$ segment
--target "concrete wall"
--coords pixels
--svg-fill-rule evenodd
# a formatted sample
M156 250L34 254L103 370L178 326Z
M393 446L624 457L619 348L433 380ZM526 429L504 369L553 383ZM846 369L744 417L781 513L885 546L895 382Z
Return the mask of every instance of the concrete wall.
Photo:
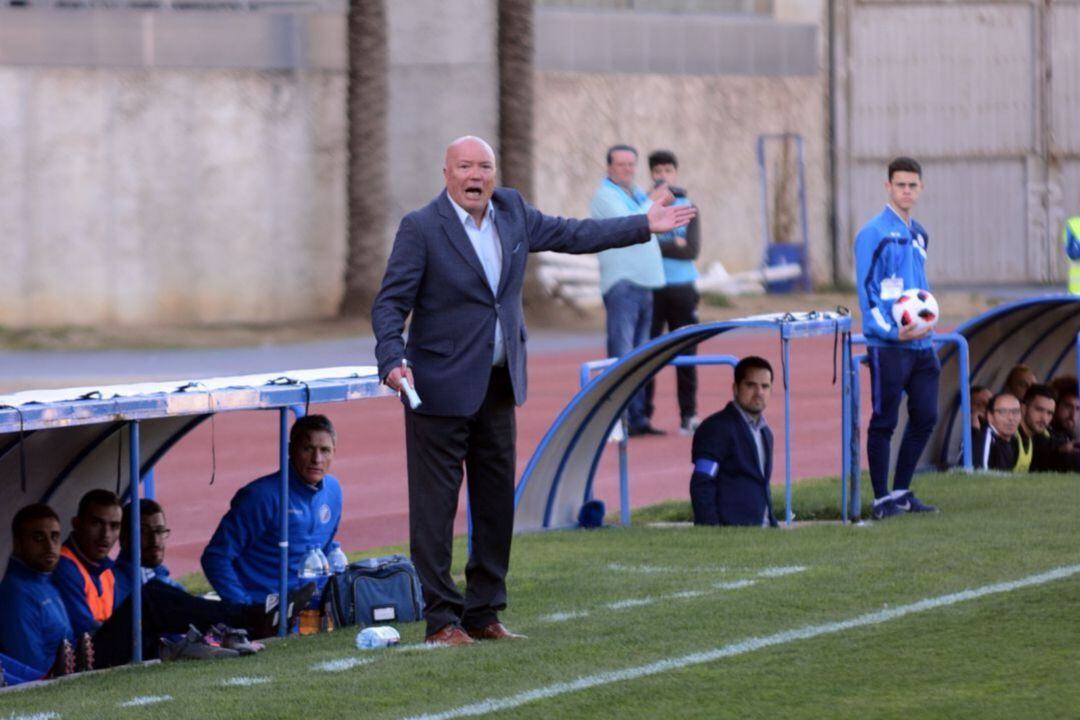
M0 66L0 326L32 326L276 321L334 315L342 294L346 237L346 140L344 51L344 18L226 15L234 34L213 33L222 16L196 13L84 11L79 24L63 11L9 11L0 18L0 36L24 39L3 44ZM497 141L496 17L494 0L387 2L389 69L388 167L371 167L389 184L388 244L402 214L430 200L442 186L442 154L449 140L470 132ZM60 30L69 53L41 59L41 49ZM102 45L99 36L103 27L120 36ZM113 50L130 45L135 49L121 57ZM255 48L235 58L235 46ZM168 46L171 54L147 51Z
M831 258L827 222L823 78L816 76L605 75L572 73L540 73L536 85L536 191L538 207L547 212L577 216L587 215L590 198L605 170L605 150L617 141L632 144L642 153L638 179L644 185L648 180L646 154L661 147L673 150L680 159L680 179L702 211L703 247L699 267L704 269L712 260L720 260L730 272L758 268L763 254L760 193L755 152L756 136L761 133L801 132L807 144L807 183L812 276L817 283L829 281Z
M0 68L0 221L4 237L0 250L0 323L12 326L125 324L276 320L332 314L341 295L344 248L344 77L342 73L38 68Z

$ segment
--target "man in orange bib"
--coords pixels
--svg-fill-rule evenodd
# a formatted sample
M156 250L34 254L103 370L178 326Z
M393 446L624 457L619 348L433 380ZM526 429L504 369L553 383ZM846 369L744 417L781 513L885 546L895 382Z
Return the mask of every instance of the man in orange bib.
M72 519L72 532L61 547L61 557L51 580L60 593L69 616L75 636L79 637L85 632L92 634L111 617L116 606L115 579L109 554L118 541L122 518L122 505L117 495L107 490L95 489L86 493L80 501L76 517Z

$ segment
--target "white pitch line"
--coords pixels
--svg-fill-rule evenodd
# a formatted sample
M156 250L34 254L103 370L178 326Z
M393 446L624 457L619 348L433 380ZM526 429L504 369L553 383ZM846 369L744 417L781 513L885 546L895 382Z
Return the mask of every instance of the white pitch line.
M620 572L630 572L648 574L652 574L678 572L681 573L689 571L707 573L709 572L720 573L728 572L728 568L724 566L702 566L694 568L688 568L680 566L631 565L627 565L619 563L609 563L606 567L610 570Z
M603 607L612 610L619 610L650 605L657 601L655 598L645 597L647 598L630 598L605 604Z
M119 707L139 707L173 700L172 695L163 695L159 696L138 696L127 701L118 704Z
M436 650L452 647L454 647L446 643L429 643L425 642L421 643L406 645L398 645L396 651L397 653L408 652L420 652Z
M570 611L568 612L562 612L541 616L539 620L547 622L562 622L574 619L584 618L589 616L589 613L585 611Z
M753 580L737 580L739 581L723 582L718 582L713 584L712 587L719 590L735 590L750 587L757 583Z
M30 715L8 715L5 720L60 720L61 716L60 714L53 712L47 712L45 713L38 713Z
M573 681L558 683L503 698L489 698L473 704L437 713L414 716L407 720L450 720L454 718L484 715L521 706L530 703L596 687L658 674L748 653L766 648L837 633L847 630L880 624L913 614L920 613L996 594L1006 593L1071 577L1080 573L1080 565L1070 565L1013 581L1003 582L922 600L909 604L857 616L847 620L798 628L763 637L755 637L714 649L659 661L645 665L581 677Z
M335 660L313 664L310 669L314 671L331 672L338 672L347 670L373 662L372 658L346 658Z
M676 592L669 595L666 597L673 599L690 599L702 596L706 594L704 591L698 590L688 590L686 591Z
M785 576L800 573L807 569L803 566L787 566L785 567L779 567L765 568L757 573L758 577L768 578L772 578Z
M221 682L222 686L239 687L244 687L265 684L269 684L272 680L268 677L245 677L241 676L226 679Z

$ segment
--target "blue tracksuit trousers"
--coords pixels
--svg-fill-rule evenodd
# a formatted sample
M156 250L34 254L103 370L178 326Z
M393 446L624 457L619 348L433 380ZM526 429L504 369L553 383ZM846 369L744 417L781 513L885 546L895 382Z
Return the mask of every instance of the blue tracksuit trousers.
M938 413L937 405L940 365L936 352L931 348L911 349L896 347L870 346L868 350L872 387L873 412L869 425L867 439L867 456L875 500L889 495L888 481L891 439L898 422L899 407L904 392L908 397L908 422L903 434L893 480L893 491L909 490L916 465L935 427Z

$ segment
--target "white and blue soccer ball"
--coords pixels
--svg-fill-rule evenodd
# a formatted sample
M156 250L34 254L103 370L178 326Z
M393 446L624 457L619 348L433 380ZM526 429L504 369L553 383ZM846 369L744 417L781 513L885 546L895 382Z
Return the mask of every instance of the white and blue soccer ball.
M934 327L939 319L939 307L935 297L926 289L912 288L904 291L894 302L892 306L892 316L898 326L903 327L913 326L917 328Z

